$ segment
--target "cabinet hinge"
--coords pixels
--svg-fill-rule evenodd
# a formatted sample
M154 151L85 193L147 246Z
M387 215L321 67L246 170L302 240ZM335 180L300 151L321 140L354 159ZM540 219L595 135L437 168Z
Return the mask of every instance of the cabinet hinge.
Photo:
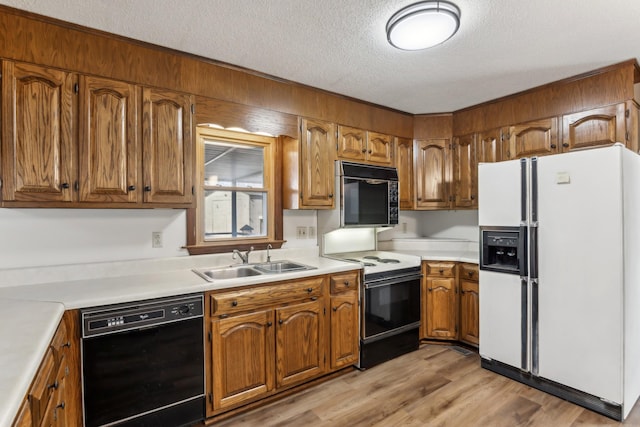
M625 133L625 140L628 141L629 141L629 133L627 130Z
M323 314L326 315L326 308L323 308Z
M191 113L194 114L195 114L195 104L191 104Z
M208 331L208 341L211 342L212 340L212 335L211 331Z
M458 334L458 326L456 325L454 329L456 334L457 332Z
M0 179L0 190L2 187L2 179Z
M625 111L625 116L627 119L630 115L630 111L631 110L627 109Z
M79 183L80 182L76 181L74 183L74 189L76 192L79 191Z
M212 393L208 393L208 399L210 404L214 403L212 401Z
M78 83L75 83L73 89L74 93L77 94L79 93L79 87Z
M194 194L195 196L195 188L193 185L191 190L193 196Z

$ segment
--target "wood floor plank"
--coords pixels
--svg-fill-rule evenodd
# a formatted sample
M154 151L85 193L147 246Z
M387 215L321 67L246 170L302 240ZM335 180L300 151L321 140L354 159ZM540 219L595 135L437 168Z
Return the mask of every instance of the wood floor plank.
M606 417L482 368L478 354L463 355L446 346L427 344L416 351L364 371L357 370L267 405L224 421L215 426L298 427L415 427L419 426L440 427L512 427L516 426L539 427L590 427L611 426L640 427L640 403L636 404L625 423L620 423Z

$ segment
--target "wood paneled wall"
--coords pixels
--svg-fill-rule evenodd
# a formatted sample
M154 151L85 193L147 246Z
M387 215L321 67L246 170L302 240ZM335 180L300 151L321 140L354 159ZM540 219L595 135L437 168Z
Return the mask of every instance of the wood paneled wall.
M622 102L634 98L634 83L637 79L638 67L636 60L631 60L596 70L592 72L555 82L455 112L453 118L453 135L459 135L545 118Z
M443 113L439 114L418 115L414 116L414 139L420 140L429 139L433 139L452 138L452 133L453 113Z
M238 114L246 112L236 104L255 107L254 114L270 111L284 114L266 113L265 117L288 122L287 115L311 117L403 137L411 137L413 130L413 116L408 114L295 83L284 81L210 60L37 15L0 5L0 57L33 63L76 72L102 76L139 84L177 90L199 95L198 101L203 101L203 97L217 100L217 112L223 111L229 126L241 126L241 123L232 124L234 116L240 121L246 120ZM212 103L208 103L199 118L204 118ZM219 101L231 102L228 106Z

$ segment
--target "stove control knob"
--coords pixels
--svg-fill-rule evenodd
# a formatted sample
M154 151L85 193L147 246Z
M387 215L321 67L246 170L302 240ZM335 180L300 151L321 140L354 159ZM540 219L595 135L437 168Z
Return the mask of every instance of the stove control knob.
M179 310L180 314L188 314L190 311L190 307L187 305L183 305L181 306L180 306L178 310Z

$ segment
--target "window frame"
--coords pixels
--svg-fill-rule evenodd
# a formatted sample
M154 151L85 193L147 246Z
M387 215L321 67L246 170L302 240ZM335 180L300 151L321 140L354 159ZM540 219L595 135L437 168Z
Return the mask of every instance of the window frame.
M277 191L279 187L281 172L278 166L277 150L278 138L274 137L215 128L204 125L196 126L196 135L195 176L196 180L195 191L196 202L194 208L187 209L187 249L191 255L214 253L230 252L234 249L247 250L252 247L257 250L266 248L269 243L274 248L280 248L283 243L282 236L282 217L281 198ZM264 155L264 187L258 191L267 193L267 235L258 237L240 237L209 240L205 240L204 225L205 214L204 209L205 186L204 151L206 138L237 144L262 147ZM252 191L248 188L241 188L240 191Z

